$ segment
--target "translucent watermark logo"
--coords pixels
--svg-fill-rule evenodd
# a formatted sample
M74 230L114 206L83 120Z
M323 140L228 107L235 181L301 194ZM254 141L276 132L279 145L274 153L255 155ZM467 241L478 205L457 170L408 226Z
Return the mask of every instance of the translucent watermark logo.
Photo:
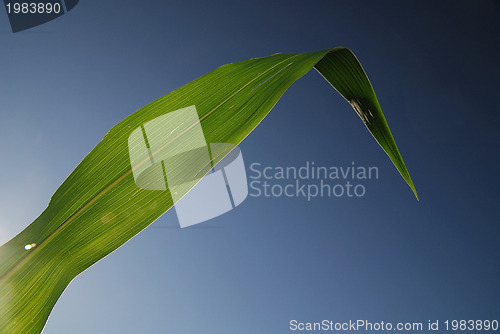
M74 8L78 4L79 0L4 0L5 9L6 9L9 21L13 32L17 32L32 28L50 21L63 15Z
M128 138L129 155L134 179L137 186L145 190L170 192L181 227L191 226L219 216L240 205L248 197L274 197L303 198L308 201L321 197L346 198L360 198L367 194L366 182L380 178L378 168L374 166L367 167L357 165L353 162L346 166L321 166L312 161L307 161L299 166L269 166L256 162L250 164L248 181L241 150L237 146L227 143L207 143L195 105L161 115L135 129Z
M315 198L330 197L338 198L342 197L357 198L365 196L367 191L365 182L369 180L377 180L379 176L378 168L374 166L367 167L363 166L358 166L353 162L348 166L317 166L314 161L308 161L301 166L266 166L260 163L255 162L250 165L250 182L249 184L251 197L274 197L305 198L308 202Z
M213 143L207 144L195 105L170 112L146 123L132 132L128 139L129 154L135 183L141 189L156 191L169 191L172 198L181 227L185 227L200 223L226 213L243 202L248 194L248 187L245 168L241 152L237 146L226 143Z

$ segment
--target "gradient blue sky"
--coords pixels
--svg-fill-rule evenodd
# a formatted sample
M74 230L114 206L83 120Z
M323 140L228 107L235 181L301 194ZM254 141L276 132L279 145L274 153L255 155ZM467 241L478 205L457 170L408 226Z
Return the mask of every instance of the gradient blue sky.
M24 32L12 34L5 11L0 9L0 243L9 240L40 214L59 185L113 125L146 104L225 63L282 52L302 52L343 45L353 50L367 71L421 198L419 203L349 105L314 70L292 86L261 125L240 146L247 165L253 162L274 166L302 166L307 160L329 166L362 165L379 167L380 179L366 183L368 193L362 198L323 198L309 202L299 198L248 198L239 208L194 228L180 229L173 209L132 240L76 278L60 298L43 332L48 334L113 333L288 333L289 320L307 321L365 319L372 321L418 321L456 319L498 319L500 312L499 148L500 28L500 2L491 0L465 1L216 1L81 1L71 12L49 23Z

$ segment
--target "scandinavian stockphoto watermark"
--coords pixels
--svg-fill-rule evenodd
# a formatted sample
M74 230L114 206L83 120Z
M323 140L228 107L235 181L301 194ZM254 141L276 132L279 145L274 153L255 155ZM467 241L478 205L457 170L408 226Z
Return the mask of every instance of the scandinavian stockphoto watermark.
M4 0L4 4L11 28L14 33L32 28L48 22L63 15L73 9L78 4L79 0Z
M129 157L135 183L140 189L170 193L181 227L191 226L224 214L242 203L248 197L275 197L302 198L308 201L324 197L338 198L342 197L357 198L365 196L367 192L366 182L379 179L378 167L372 166L368 167L357 165L354 161L345 166L323 166L309 160L299 166L270 166L257 162L250 163L248 179L241 151L237 146L227 143L207 143L196 107L190 106L167 113L147 122L133 131L128 138Z
M181 227L191 226L221 215L231 210L243 202L248 194L248 188L245 168L241 152L237 146L227 143L207 143L205 138L200 120L195 106L188 106L165 114L147 122L133 131L128 138L129 155L135 182L138 187L145 190L169 192L173 202Z
M306 161L302 166L267 166L261 163L253 162L250 166L249 184L251 197L296 197L303 198L310 202L313 198L330 197L336 198L343 197L348 197L359 198L365 196L367 191L365 182L369 180L377 180L379 177L379 172L377 166L359 166L354 162L347 166L324 166L318 165L313 161Z
M307 322L299 321L294 319L289 321L289 329L292 333L296 331L309 333L316 332L333 332L337 333L342 332L383 333L395 332L398 333L407 332L411 333L422 332L454 332L459 331L466 332L497 331L499 327L499 320L481 320L468 318L468 320L437 320L433 319L425 321L407 322L373 321L358 319L359 320L337 321L326 319L319 322Z

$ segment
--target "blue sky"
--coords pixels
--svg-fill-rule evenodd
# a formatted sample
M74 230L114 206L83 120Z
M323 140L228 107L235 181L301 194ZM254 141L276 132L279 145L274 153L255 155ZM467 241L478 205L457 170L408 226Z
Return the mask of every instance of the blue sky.
M380 178L364 183L368 192L361 198L319 198L309 202L301 198L249 198L236 209L195 228L180 229L173 209L129 242L76 278L61 296L43 333L287 333L289 320L309 321L363 319L386 322L497 318L500 313L500 228L498 223L500 120L498 112L500 9L499 1L376 1L148 1L81 1L71 12L44 25L13 35L5 11L0 10L0 155L0 243L16 235L42 212L55 190L112 126L144 105L223 64L283 52L305 52L343 45L354 51L367 71L419 194L419 203L349 105L314 71L299 80L286 93L262 124L240 145L247 168L253 161L268 166L303 166L308 160L324 166L378 166Z

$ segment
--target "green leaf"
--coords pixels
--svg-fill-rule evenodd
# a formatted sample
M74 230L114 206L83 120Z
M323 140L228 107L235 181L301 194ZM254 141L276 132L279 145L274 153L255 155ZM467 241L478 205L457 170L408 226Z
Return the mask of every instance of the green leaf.
M319 62L314 66L318 71L352 106L373 136L388 155L400 173L412 190L418 201L418 196L412 180L402 158L391 132L371 84L360 63L351 51L345 48L336 48L330 52Z
M22 232L0 248L0 333L40 333L55 303L70 281L84 270L125 243L172 207L174 203L170 192L140 189L136 184L129 154L129 137L148 122L168 113L195 105L207 143L239 144L264 118L290 85L314 67L354 108L376 140L389 156L416 196L414 186L393 138L371 85L356 57L346 48L340 48L297 54L281 54L225 65L147 105L115 126L78 166L58 189L44 212ZM171 139L167 146L155 151L151 150L151 159L160 157L164 149L173 147L181 142L177 136ZM174 160L164 162L166 168L182 173L181 164ZM215 162L221 161L222 156L217 156Z

